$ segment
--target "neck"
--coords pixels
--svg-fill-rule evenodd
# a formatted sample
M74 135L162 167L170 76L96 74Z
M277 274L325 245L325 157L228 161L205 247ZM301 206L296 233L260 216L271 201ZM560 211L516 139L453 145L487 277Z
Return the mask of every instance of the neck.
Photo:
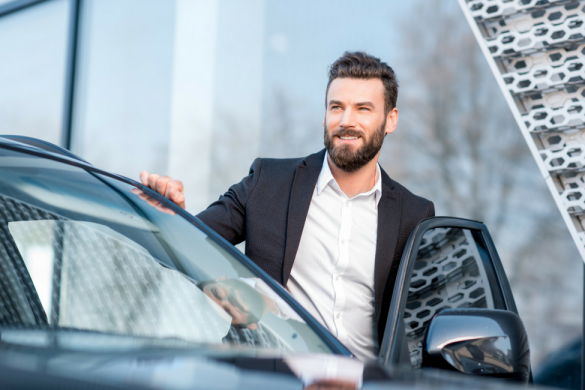
M329 155L327 157L327 161L333 176L342 191L350 198L362 193L367 192L374 187L376 180L376 165L378 160L379 152L374 159L358 170L354 172L345 172L333 163Z

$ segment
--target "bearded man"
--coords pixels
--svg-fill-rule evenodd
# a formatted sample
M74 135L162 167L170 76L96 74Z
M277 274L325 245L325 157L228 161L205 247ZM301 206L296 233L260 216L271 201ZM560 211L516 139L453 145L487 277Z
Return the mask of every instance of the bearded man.
M377 357L401 256L410 233L421 219L434 216L433 203L412 193L389 177L377 164L384 137L396 129L398 118L396 104L398 86L393 69L375 57L362 52L347 52L330 66L326 97L326 110L323 124L325 149L308 157L292 159L255 159L249 174L201 213L197 217L234 245L245 240L247 256L289 291L296 300L360 359L369 360ZM185 208L182 182L141 171L141 182Z

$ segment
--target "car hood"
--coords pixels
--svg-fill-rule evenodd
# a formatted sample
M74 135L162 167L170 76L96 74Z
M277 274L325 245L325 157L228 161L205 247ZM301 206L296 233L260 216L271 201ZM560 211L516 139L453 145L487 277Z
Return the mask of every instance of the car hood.
M17 388L61 388L67 385L76 388L107 389L111 388L142 389L304 389L389 389L436 388L438 384L446 388L510 388L510 383L496 380L479 380L475 377L443 371L402 368L385 369L376 363L364 364L353 358L341 356L318 354L289 354L281 356L273 352L246 348L235 349L224 346L196 346L177 340L140 339L125 336L73 331L56 331L15 329L11 330L1 329L0 334L0 387Z

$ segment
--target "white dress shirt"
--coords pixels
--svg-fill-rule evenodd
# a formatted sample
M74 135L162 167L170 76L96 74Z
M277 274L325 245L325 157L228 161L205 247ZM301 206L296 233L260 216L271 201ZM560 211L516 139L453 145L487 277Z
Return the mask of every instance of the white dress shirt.
M335 180L329 167L326 154L318 181L314 191L292 270L286 287L293 297L311 314L334 335L355 355L362 360L376 359L378 352L378 339L374 310L374 277L377 230L378 203L381 197L381 170L377 164L375 186L367 192L348 198Z

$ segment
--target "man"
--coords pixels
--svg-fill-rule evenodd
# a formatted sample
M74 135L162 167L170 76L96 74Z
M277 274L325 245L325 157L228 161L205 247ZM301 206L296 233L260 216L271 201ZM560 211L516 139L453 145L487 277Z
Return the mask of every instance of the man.
M286 288L305 308L359 358L365 360L376 358L383 333L400 259L409 234L420 220L435 215L432 202L414 195L389 177L377 164L384 137L396 129L398 118L396 104L398 85L393 70L379 59L362 52L347 52L331 65L326 93L326 111L323 124L325 149L308 157L295 159L255 159L247 176L197 216L233 245L246 240L246 255ZM182 182L141 171L141 182L185 208Z

